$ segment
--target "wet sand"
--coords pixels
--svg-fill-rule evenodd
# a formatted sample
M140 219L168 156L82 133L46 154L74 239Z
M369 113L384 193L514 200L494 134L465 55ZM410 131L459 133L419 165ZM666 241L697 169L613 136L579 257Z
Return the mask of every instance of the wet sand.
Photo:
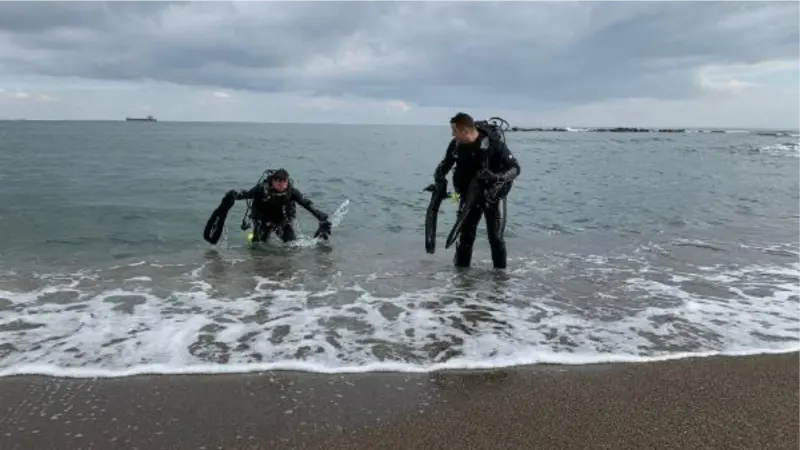
M27 376L0 378L0 449L330 449L484 449L499 450L522 449L793 449L798 449L798 353L770 356L700 358L657 363L574 366L525 367L499 370L424 374L395 374L387 373L332 375L284 372L232 375L141 376L115 379L64 379Z

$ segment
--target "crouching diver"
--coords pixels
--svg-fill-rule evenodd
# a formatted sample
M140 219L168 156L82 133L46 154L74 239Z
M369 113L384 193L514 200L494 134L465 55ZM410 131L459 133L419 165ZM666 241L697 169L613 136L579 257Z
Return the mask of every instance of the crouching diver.
M296 205L300 204L319 221L320 225L314 237L322 237L326 240L331 233L331 224L328 220L328 215L314 207L313 203L298 190L294 187L287 171L283 168L276 170L267 170L254 187L246 190L231 190L227 192L220 205L211 216L204 231L204 239L213 244L219 240L227 213L237 200L248 200L248 209L242 222L242 230L249 228L248 217L253 224L253 235L252 242L266 242L272 233L276 234L285 242L296 240L296 235L292 223L296 217Z
M506 220L506 198L521 169L519 164L506 145L502 130L499 126L483 121L477 122L468 114L461 112L451 118L450 123L453 137L443 158L436 168L434 175L436 189L445 192L447 183L445 176L455 166L452 180L454 189L460 198L457 221L449 237L447 247L458 236L454 260L455 267L470 267L473 247L479 222L482 214L485 218L493 265L496 269L506 269L507 255L504 235Z

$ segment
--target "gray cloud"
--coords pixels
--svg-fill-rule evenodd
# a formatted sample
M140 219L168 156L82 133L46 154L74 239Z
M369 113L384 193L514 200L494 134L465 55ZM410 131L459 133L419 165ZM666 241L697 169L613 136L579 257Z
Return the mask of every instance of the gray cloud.
M5 74L67 76L115 80L151 79L181 84L270 92L306 89L324 95L344 94L411 101L423 106L483 106L494 103L507 108L534 108L540 104L572 105L615 98L641 96L668 99L686 99L699 92L692 74L703 64L753 63L776 59L797 59L799 34L797 2L709 3L690 2L638 3L579 2L407 3L325 2L159 3L155 2L63 3L1 2L0 7L0 68Z
M35 2L21 1L11 1L0 4L0 30L18 33L35 33L46 32L61 28L69 28L73 27L109 31L113 31L113 24L130 20L151 17L156 17L166 9L185 2L87 2L49 2L44 5L39 5Z

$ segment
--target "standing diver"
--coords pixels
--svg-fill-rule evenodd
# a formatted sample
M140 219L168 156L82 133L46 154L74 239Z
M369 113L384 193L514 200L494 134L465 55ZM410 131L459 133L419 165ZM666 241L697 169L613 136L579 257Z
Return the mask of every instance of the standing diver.
M331 224L328 220L328 215L314 207L311 201L292 185L288 172L282 168L277 170L265 172L266 178L262 177L255 186L247 190L231 190L226 193L221 204L210 218L204 231L204 237L208 242L215 244L221 235L225 217L236 200L248 200L249 214L253 224L253 234L252 242L266 242L271 234L275 233L285 242L296 240L296 235L292 223L296 216L296 204L300 204L313 215L321 223L315 235L327 239L331 232ZM243 230L248 228L247 215L241 224Z
M454 258L454 264L458 267L469 267L478 224L483 213L485 218L492 259L494 268L505 269L507 260L506 247L503 235L506 221L506 198L521 169L499 132L488 123L476 123L470 115L460 112L450 119L450 123L453 137L443 158L436 168L434 175L435 189L445 193L447 184L445 176L455 164L453 179L454 190L460 197L458 216L461 220L455 225L461 227Z

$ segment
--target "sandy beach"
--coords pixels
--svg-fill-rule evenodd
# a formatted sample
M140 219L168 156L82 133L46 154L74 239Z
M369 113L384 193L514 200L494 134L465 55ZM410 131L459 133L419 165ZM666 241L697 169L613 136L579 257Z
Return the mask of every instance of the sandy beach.
M798 449L798 353L749 357L719 357L636 364L530 367L485 371L414 374L383 373L334 375L283 372L231 375L142 376L110 379L61 379L27 376L0 378L0 448L5 449L379 449L759 449Z

